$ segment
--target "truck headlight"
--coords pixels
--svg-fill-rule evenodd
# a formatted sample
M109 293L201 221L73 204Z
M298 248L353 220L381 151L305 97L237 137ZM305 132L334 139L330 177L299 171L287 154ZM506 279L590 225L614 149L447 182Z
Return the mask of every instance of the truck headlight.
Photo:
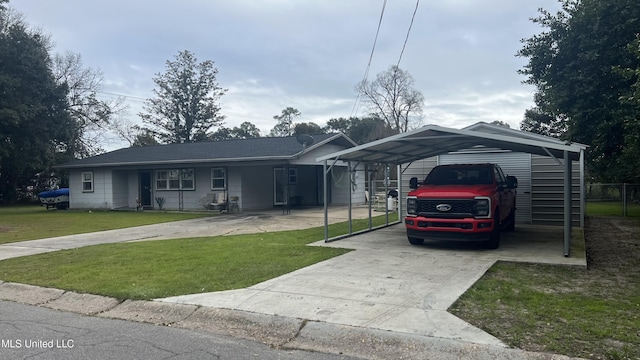
M490 215L490 199L488 198L476 198L475 211L475 215L479 217L489 217Z
M410 215L416 215L417 213L417 199L414 197L411 197L407 198L407 214Z

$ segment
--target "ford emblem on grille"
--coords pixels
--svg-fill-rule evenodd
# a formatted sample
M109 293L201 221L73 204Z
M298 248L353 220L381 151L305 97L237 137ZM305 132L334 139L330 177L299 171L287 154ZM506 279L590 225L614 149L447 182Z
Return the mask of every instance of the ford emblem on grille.
M443 212L447 212L451 210L452 208L452 206L448 204L440 204L436 206L436 208L437 210Z

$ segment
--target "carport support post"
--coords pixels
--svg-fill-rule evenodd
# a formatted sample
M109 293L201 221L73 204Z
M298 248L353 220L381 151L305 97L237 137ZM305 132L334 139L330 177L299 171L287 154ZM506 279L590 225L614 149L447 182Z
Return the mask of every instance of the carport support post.
M367 171L366 176L367 185L369 193L368 210L368 229L371 230L372 228L372 199L375 194L373 192L371 179L372 173L371 164L368 164L366 170Z
M352 226L352 207L353 185L353 177L352 177L354 169L352 169L352 165L351 161L348 161L347 166L348 164L347 170L348 168L349 182L349 189L348 210L348 235L352 235L353 231Z
M327 190L328 186L327 185L327 160L324 160L323 165L323 191L324 213L324 238L326 243L328 239L329 238L328 229L328 199Z
M568 258L570 254L571 236L571 228L572 206L571 202L572 198L572 168L572 162L569 156L569 152L566 150L564 150L564 163L565 167L564 172L564 256Z
M384 197L385 207L385 224L388 225L389 223L389 210L388 206L389 190L389 166L387 162L383 165L385 166L384 177L385 193Z
M398 221L402 223L403 208L403 204L402 197L403 199L402 186L402 165L398 164L396 169L397 173L397 177L398 181L397 185L398 197L397 207Z

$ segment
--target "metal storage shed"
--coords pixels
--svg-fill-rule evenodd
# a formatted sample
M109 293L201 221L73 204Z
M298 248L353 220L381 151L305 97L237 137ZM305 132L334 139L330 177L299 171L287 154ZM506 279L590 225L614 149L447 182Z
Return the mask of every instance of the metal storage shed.
M405 193L402 188L402 175L410 164L419 160L463 150L471 150L488 149L509 151L539 155L553 159L557 164L561 165L564 171L562 192L564 193L563 205L564 247L564 255L569 256L571 232L572 175L572 162L579 161L580 173L580 226L583 226L584 206L582 191L584 187L584 160L586 145L575 143L566 143L557 139L531 133L510 129L480 122L464 129L453 129L430 124L420 128L317 158L318 162L323 162L325 174L338 162L348 163L350 170L361 164L398 164L398 181L401 194ZM328 203L325 198L324 206L325 216L325 241L329 241L328 236ZM399 218L402 222L403 197L399 195Z

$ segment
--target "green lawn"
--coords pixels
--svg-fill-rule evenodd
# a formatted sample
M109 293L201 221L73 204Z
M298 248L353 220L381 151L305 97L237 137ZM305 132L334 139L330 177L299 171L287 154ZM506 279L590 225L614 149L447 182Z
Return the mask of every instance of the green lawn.
M306 244L324 239L324 227L303 230L256 234L99 245L0 261L0 280L102 295L125 299L148 299L186 294L243 288L347 252L343 249L305 246ZM331 236L348 233L347 222L330 225ZM359 219L352 222L354 232L368 227L368 219ZM379 216L373 219L373 226L384 224L386 216ZM398 216L390 214L392 220ZM82 214L88 217L92 214Z
M149 299L194 293L244 288L344 253L348 250L329 248L304 246L310 242L322 239L322 228L298 231L228 236L100 245L0 261L0 279L8 281L102 295L125 299Z
M623 206L622 202L594 201L587 201L586 206L586 215L591 216L623 216ZM640 204L634 203L627 203L627 217L640 217Z
M559 266L502 262L492 267L483 278L461 297L448 311L476 325L512 346L533 351L550 352L585 358L608 359L636 359L640 354L640 315L640 285L616 281L615 277L596 279L583 269Z
M500 262L495 265L449 309L451 313L495 336L511 346L532 351L551 352L576 357L595 359L640 359L640 236L640 219L604 216L587 218L585 230L588 270L578 267Z
M135 212L99 211L48 210L40 206L34 205L30 206L18 206L0 207L0 244L28 240L114 229L196 218L206 216L215 216L216 213L164 212L151 211Z

